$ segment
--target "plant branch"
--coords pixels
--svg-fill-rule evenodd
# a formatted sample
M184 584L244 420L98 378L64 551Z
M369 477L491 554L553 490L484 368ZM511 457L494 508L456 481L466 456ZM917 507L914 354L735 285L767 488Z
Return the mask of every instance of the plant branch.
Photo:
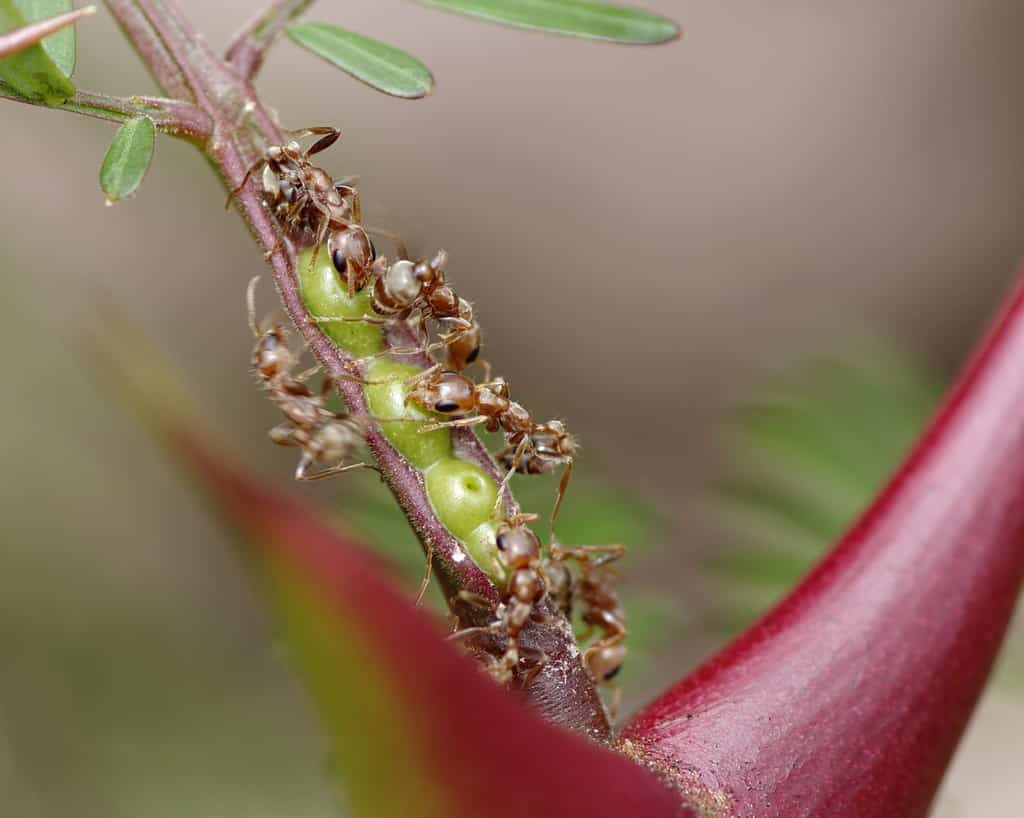
M266 53L277 37L290 21L302 13L312 4L315 0L272 0L267 8L255 15L233 38L226 50L225 59L243 80L251 81L261 68Z
M139 116L149 116L161 130L193 141L204 153L228 188L234 190L268 145L285 142L276 118L258 97L249 79L274 36L309 3L294 0L279 0L243 32L229 50L237 62L231 66L217 57L171 0L106 0L107 6L158 83L171 98L147 97L120 98L80 91L60 109L116 122ZM439 519L428 496L423 475L392 446L376 423L369 426L365 443L430 558L453 611L464 625L487 625L493 618L501 596L484 571L468 558L462 544ZM546 720L603 742L610 738L608 715L582 662L571 625L550 600L543 600L519 636L523 647L547 658L524 686L525 696ZM280 227L268 209L256 180L251 180L234 198L245 222L269 258L275 282L288 315L355 415L370 416L362 386L353 379L363 377L359 364L331 341L311 320L300 296L292 246L281 242ZM505 475L471 429L453 431L453 447L458 456L480 467L497 482ZM395 327L386 335L391 348L408 347L416 341L408 327ZM0 97L27 102L0 83ZM510 492L505 491L505 506L510 515L518 511ZM489 607L467 601L460 593L488 603Z
M71 99L57 106L48 106L43 103L25 98L0 80L0 98L46 108L54 108L98 119L120 123L141 116L149 117L162 132L202 143L212 135L213 122L210 116L190 103L161 97L139 96L128 98L112 96L79 90Z
M367 433L367 446L381 468L382 474L427 552L433 554L433 563L454 612L468 625L485 625L491 616L484 608L461 602L456 594L462 589L497 605L497 591L482 570L465 557L461 544L436 517L419 474L392 446L376 425L371 425ZM528 698L547 720L602 741L611 733L606 712L580 660L571 627L549 601L538 608L545 621L531 621L520 636L523 646L543 654L549 659L524 690ZM354 414L369 414L363 388L350 378L364 376L357 364L308 320L308 313L299 295L293 253L280 246L270 260L278 290L286 311ZM238 208L261 246L268 252L278 244L279 228L264 205L254 182L237 196ZM233 140L220 140L211 147L211 157L230 185L241 180L253 157L245 157ZM498 481L503 475L472 430L461 430L454 438L460 455L480 466ZM259 123L263 138L270 143L279 143L283 137L268 113L257 100L251 112L252 121ZM412 339L410 335L394 339L396 346L410 346Z
M106 5L146 66L166 95L179 99L194 102L196 98L181 68L174 59L160 35L135 0L105 0Z
M96 11L96 6L87 6L70 12L24 26L11 31L0 33L0 59L9 56L38 43L43 39L75 23L83 17L93 15Z
M221 73L221 64L200 34L196 32L173 0L135 0L135 4L144 14L179 69L198 105L209 112L213 106L211 88Z

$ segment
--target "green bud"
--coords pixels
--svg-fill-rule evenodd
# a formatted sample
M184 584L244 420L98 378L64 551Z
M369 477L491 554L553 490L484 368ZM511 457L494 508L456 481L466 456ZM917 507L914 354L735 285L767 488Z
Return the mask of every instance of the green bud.
M450 456L434 464L426 473L426 484L429 499L443 524L458 538L464 539L472 532L490 519L497 497L497 483L477 465Z
M300 254L297 263L300 293L304 303L311 316L336 318L341 317L351 318L370 317L380 320L371 307L369 286L350 297L325 248L321 246L317 256L316 267L312 265L312 248L308 248ZM385 346L381 324L353 322L327 322L318 324L322 331L353 357L360 358L382 351Z

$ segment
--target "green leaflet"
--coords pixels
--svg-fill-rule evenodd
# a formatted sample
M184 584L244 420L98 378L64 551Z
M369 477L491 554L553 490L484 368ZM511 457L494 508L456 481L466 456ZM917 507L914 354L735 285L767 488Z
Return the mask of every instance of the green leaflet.
M291 39L302 47L370 86L392 96L411 99L421 98L429 94L433 86L433 78L428 68L419 60L398 48L330 24L317 22L302 22L289 25L285 31Z
M105 156L100 169L100 186L106 195L108 206L132 194L142 182L152 157L155 134L155 126L152 120L146 117L140 117L125 122L118 130Z
M418 0L424 5L432 6L510 26L537 30L570 36L604 40L625 44L659 44L680 37L680 29L674 22L664 17L628 7L578 0Z
M45 39L41 45L35 45L6 58L0 60L0 79L30 100L56 106L74 95L75 89L68 78L74 66L74 36L72 27ZM0 31L8 31L67 11L71 3L64 0L0 0Z
M76 61L76 33L74 25L48 37L41 42L42 48L64 76L70 79L74 72ZM39 21L70 12L73 6L72 0L14 0L14 3L20 10L27 21Z

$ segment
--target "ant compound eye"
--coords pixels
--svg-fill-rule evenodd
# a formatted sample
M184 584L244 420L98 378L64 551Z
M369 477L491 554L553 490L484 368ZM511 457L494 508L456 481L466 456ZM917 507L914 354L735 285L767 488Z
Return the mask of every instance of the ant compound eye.
M503 552L507 551L508 545L508 531L503 531L496 535L496 546L498 550Z
M474 363L477 359L480 353L480 346L478 345L473 349L467 357L466 361L470 364Z
M346 272L348 264L346 256L341 249L335 249L332 254L332 261L335 268L339 273L343 274Z
M459 409L459 405L457 402L450 400L442 400L435 403L434 407L435 411L446 414L455 412Z
M369 246L370 252L370 259L371 261L376 259L378 255L375 245L372 239L368 237Z

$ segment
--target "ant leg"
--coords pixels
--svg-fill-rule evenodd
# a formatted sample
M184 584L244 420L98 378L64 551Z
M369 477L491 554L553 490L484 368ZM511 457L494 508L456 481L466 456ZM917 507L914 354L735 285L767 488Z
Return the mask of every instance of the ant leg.
M386 385L394 383L413 384L420 380L432 376L440 367L435 366L406 378L401 378L397 376L388 377L382 380L369 380L350 374L340 374L334 376L335 380L342 380L355 382L364 385ZM405 402L408 403L408 397Z
M432 545L428 544L427 549L425 572L414 604L418 607L422 604L422 601L428 587L431 575L434 552Z
M449 600L449 604L453 606L455 602L464 602L481 609L488 610L492 610L492 604L487 598L479 594L465 590L460 590L456 596ZM480 631L486 628L479 628ZM472 631L478 629L468 629Z
M492 366L489 361L484 359L480 359L479 362L484 371L484 381L489 382L493 373Z
M266 158L261 158L248 167L244 175L242 180L239 185L229 191L225 204L225 210L229 209L232 201L237 194L246 186L256 169L262 165L266 164Z
M329 226L327 219L323 219L320 224L315 234L313 250L308 269L311 271L316 269L317 262L321 246L326 239ZM348 288L350 297L355 293L350 284Z
M325 316L317 316L309 315L306 319L307 323L319 325L321 324L357 322L378 325L386 325L391 323L390 319L377 318L370 316L359 317Z
M285 421L268 430L268 435L275 444L285 446L300 446L303 444L297 440L295 436L297 429L290 421Z
M510 469L507 472L498 488L497 496L492 514L499 515L506 490L513 474L515 474L520 464L522 458L529 444L530 440L528 436L525 436L516 448Z
M377 235L386 238L394 244L399 257L403 259L408 259L409 255L407 247L405 243L400 236L392 231L377 227L371 226L364 226L364 230L369 234ZM343 187L350 188L350 184L344 184Z
M560 480L555 503L552 510L550 521L550 543L557 543L556 530L556 523L573 469L574 461L570 458L566 464L562 476Z
M360 193L355 187L348 185L336 184L335 188L339 193L343 192L349 194L352 198L352 218L356 223L361 224L361 204Z
M530 654L534 657L530 668L522 675L520 683L521 687L527 687L540 672L548 660L548 655L539 649L517 646L522 655L521 659L526 659L526 655Z
M550 548L552 558L559 561L563 561L567 559L573 559L581 564L585 564L595 567L608 564L622 558L627 550L625 546L620 544L592 545L579 546L571 549L565 549L554 542ZM596 558L591 557L596 554Z
M294 380L301 383L316 374L321 370L322 366L320 363L316 363L315 365L301 372L294 376ZM330 380L325 380L321 387L321 397L325 396L330 391Z
M350 471L361 468L368 468L380 472L379 468L371 464L363 462L341 466L339 465L322 470L318 472L310 473L306 470L313 464L313 460L305 454L300 461L295 473L295 479L301 481L313 481L332 477Z
M467 428L487 422L487 417L483 416L472 416L474 417L462 418L450 421L435 423L422 427L420 431L425 433L442 429L455 428Z
M264 254L264 258L268 260L274 256L284 245L286 240L284 233L279 233L277 240L271 249Z
M259 338L261 334L258 328L255 317L255 294L256 288L260 280L260 276L255 276L249 282L246 293L246 300L248 324L255 338Z
M610 683L605 682L609 685L612 692L612 699L608 706L609 717L613 722L617 717L619 709L621 705L622 693L622 689L620 685L614 682Z

